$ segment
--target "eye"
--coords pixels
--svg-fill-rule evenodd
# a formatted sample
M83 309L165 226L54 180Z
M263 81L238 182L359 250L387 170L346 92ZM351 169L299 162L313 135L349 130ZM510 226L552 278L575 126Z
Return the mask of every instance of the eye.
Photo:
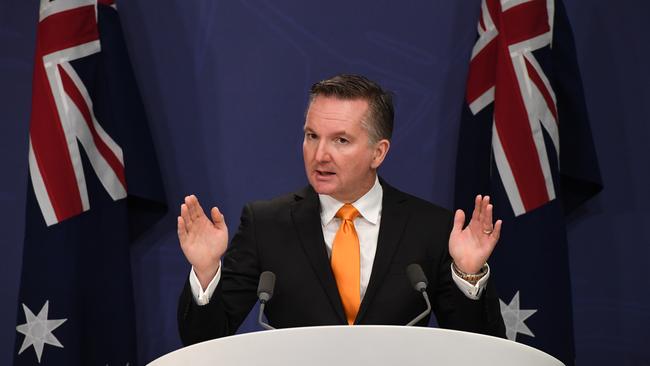
M338 144L348 144L349 142L349 140L343 137L336 137L334 141Z
M315 133L311 132L305 132L305 139L308 140L313 140L317 139L318 136Z

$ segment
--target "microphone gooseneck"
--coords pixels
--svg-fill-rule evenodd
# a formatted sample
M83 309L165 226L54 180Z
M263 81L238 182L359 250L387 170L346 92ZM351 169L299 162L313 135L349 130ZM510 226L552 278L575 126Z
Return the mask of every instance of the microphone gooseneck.
M260 276L257 292L258 297L260 304L260 310L258 316L258 322L264 329L271 330L276 329L267 323L263 321L264 310L267 302L272 298L275 285L275 280L276 278L274 273L269 271L264 271Z
M416 324L429 314L431 311L431 306L426 290L428 285L428 281L420 265L416 263L414 263L407 266L406 271L407 276L413 288L423 296L427 306L426 310L420 314L415 318L405 325L407 326L412 326Z

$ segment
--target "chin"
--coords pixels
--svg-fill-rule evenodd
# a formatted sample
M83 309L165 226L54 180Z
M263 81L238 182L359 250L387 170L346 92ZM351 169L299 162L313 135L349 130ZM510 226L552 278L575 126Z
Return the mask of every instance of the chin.
M312 186L316 192L316 193L321 194L330 195L335 191L332 189L330 189L321 185L315 184L317 185L312 184Z
M332 195L335 191L335 187L334 187L330 184L318 182L310 182L310 183L315 191L319 194Z

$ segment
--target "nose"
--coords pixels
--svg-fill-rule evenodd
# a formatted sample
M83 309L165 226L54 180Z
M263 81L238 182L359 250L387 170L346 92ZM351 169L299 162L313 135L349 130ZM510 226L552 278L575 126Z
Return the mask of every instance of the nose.
M318 144L316 149L315 156L315 160L320 163L327 162L329 162L331 158L328 147L325 140L321 139Z

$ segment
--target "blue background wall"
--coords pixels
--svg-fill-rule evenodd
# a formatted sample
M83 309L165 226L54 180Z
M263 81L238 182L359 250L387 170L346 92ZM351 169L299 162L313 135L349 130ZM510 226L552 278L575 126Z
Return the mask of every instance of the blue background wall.
M234 232L242 205L249 200L268 198L305 185L301 154L301 129L308 87L315 81L340 72L362 73L396 93L396 129L391 152L381 174L397 187L450 208L452 204L456 139L469 55L474 40L480 1L341 1L315 2L295 1L133 0L118 2L126 38L158 152L171 213L133 248L140 358L143 363L179 347L175 318L176 300L189 269L178 245L175 232L176 206L185 194L196 193L204 203L221 206ZM643 0L565 0L574 32L592 127L606 189L570 220L569 233L578 365L650 365L650 295L647 288L650 253L650 197L649 107L650 103L650 52L647 23L650 3ZM30 107L32 64L38 8L38 1L2 0L0 7L0 206L0 364L8 364L12 358L15 330L16 301L21 261L27 169L27 136ZM553 271L553 263L529 263L531 271Z

